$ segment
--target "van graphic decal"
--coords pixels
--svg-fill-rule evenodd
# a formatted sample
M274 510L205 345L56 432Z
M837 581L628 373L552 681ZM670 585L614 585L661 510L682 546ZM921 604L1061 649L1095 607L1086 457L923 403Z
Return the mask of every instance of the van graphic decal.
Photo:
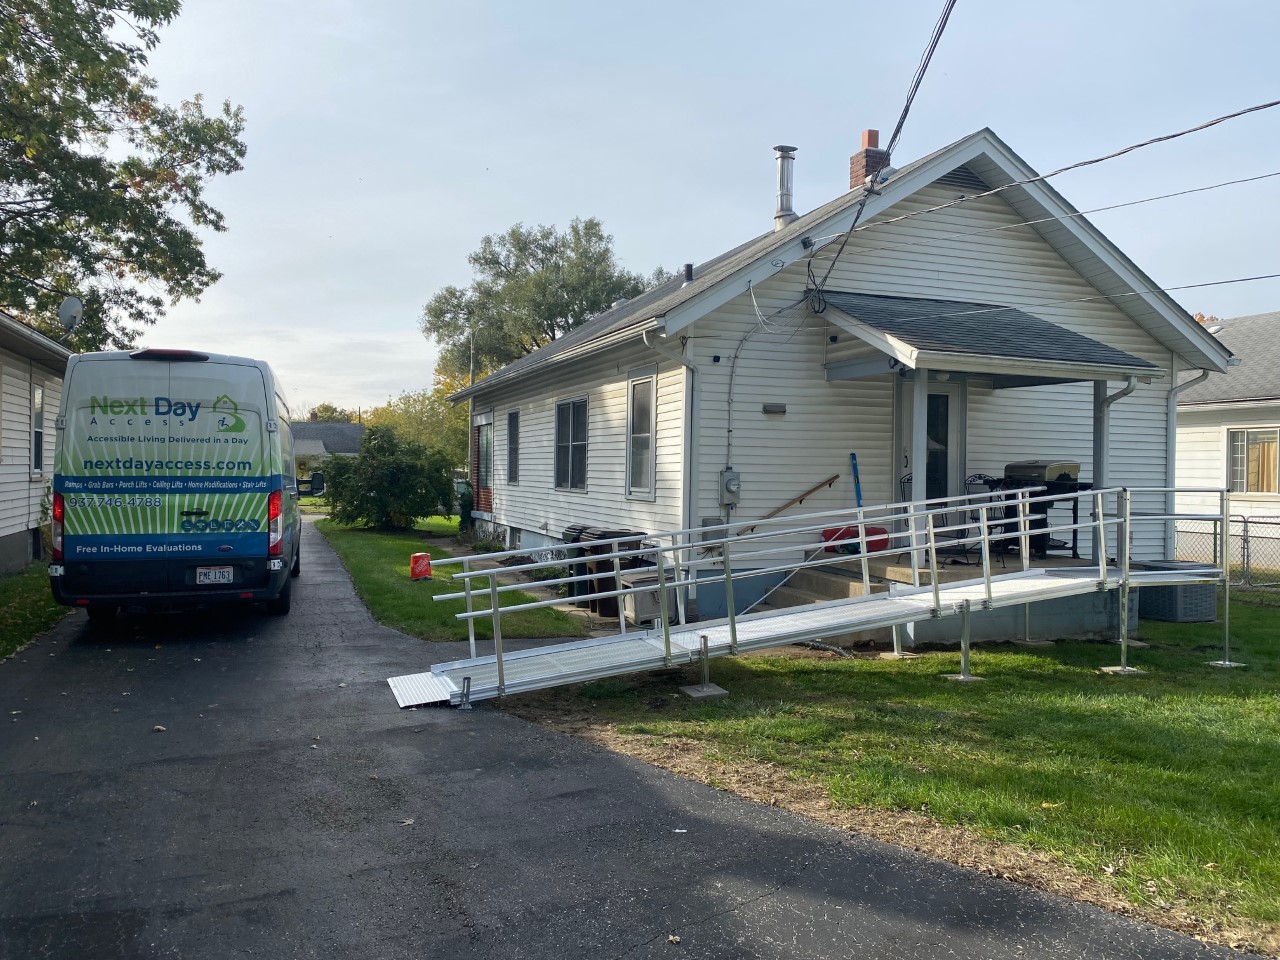
M228 396L224 394L216 398L213 402L212 408L215 414L218 414L216 432L223 433L240 433L244 431L246 425L244 420L239 414L238 404Z

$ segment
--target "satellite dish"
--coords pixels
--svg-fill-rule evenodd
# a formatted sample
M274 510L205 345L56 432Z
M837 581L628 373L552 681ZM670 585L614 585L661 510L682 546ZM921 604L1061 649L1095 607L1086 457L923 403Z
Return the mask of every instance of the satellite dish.
M64 299L59 308L59 319L67 334L71 333L83 318L84 304L78 297L69 296Z

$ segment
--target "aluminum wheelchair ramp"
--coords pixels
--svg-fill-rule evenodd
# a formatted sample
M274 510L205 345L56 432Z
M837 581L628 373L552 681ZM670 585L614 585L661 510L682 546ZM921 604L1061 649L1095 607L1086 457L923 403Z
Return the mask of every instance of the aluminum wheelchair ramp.
M1117 488L1048 495L1037 487L918 502L763 519L741 528L741 522L649 535L627 533L580 550L570 544L526 553L516 550L439 560L435 565L460 564L460 591L434 594L433 600L465 603L457 617L468 624L471 658L433 665L428 672L392 677L388 682L400 706L451 705L624 674L698 662L705 642L708 658L936 619L962 617L961 640L966 657L971 612L1113 590L1119 593L1118 629L1125 672L1130 590L1141 586L1217 583L1229 592L1229 582L1218 564L1174 564L1175 570L1130 563L1132 524L1191 518L1228 529L1229 492L1213 490L1221 499L1220 514L1132 513L1131 497L1207 491ZM601 601L600 612L616 606L617 635L503 652L502 619L515 612L559 605L563 599L532 599L521 594L525 577ZM757 612L735 613L734 588L747 584L758 597L761 583L770 585L762 600L798 571L832 564L861 565L861 596ZM1087 532L1098 559L1087 566L1031 568L1029 559L1034 535ZM942 583L939 542L976 552L982 564L974 579ZM686 620L684 605L694 589L720 589L727 618L679 626L662 626ZM894 560L909 556L913 584L874 594L868 563L876 557ZM475 622L478 618L492 621L494 656L476 656ZM1054 525L1048 517L1054 505L1072 499L1086 501L1086 512L1073 503L1072 524ZM626 607L643 608L660 626L651 630L628 629ZM1014 548L1021 559L1021 570L995 573L991 557ZM887 530L888 548L871 550L869 523ZM1224 649L1229 649L1229 603L1224 621Z
M663 632L655 630L570 642L504 654L504 687L500 691L496 656L487 656L432 665L430 672L392 678L388 681L400 707L463 703L465 679L469 678L469 700L473 701L629 673L694 663L701 657L701 637L706 634L711 658L734 654L728 620L716 620L671 629L669 662ZM895 594L879 594L743 615L736 618L736 652L745 652L875 628L901 625L934 618L934 593L930 587L908 587ZM1015 605L1099 591L1098 571L1086 567L1015 572L991 578L991 607ZM942 617L958 615L965 600L986 607L986 580L971 580L939 586Z

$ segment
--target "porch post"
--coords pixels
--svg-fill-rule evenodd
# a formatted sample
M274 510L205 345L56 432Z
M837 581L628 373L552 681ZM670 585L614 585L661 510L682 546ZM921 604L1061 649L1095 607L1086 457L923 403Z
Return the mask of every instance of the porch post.
M1106 403L1107 395L1107 380L1094 380L1093 385L1093 446L1092 450L1093 468L1093 490L1101 490L1106 488L1108 467L1107 460L1109 425L1109 411ZM1093 557L1095 561L1106 553L1105 533L1096 524L1093 528Z
M913 387L911 450L911 468L912 478L910 498L913 502L923 501L927 495L927 426L929 369L917 366ZM924 522L918 518L913 518L911 525L913 547L917 545L916 530L923 530ZM924 561L924 552L922 548L916 552L913 567L917 572ZM919 586L918 576L914 585Z

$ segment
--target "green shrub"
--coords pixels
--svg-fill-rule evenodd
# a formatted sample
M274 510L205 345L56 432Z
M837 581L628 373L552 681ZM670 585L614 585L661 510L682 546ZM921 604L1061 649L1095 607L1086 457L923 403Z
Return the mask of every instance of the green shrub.
M388 427L371 427L361 441L361 453L354 458L334 457L327 463L326 492L331 518L341 524L389 530L412 529L419 519L434 516L450 516L453 510L452 466L440 454L432 452L414 442L401 439Z

